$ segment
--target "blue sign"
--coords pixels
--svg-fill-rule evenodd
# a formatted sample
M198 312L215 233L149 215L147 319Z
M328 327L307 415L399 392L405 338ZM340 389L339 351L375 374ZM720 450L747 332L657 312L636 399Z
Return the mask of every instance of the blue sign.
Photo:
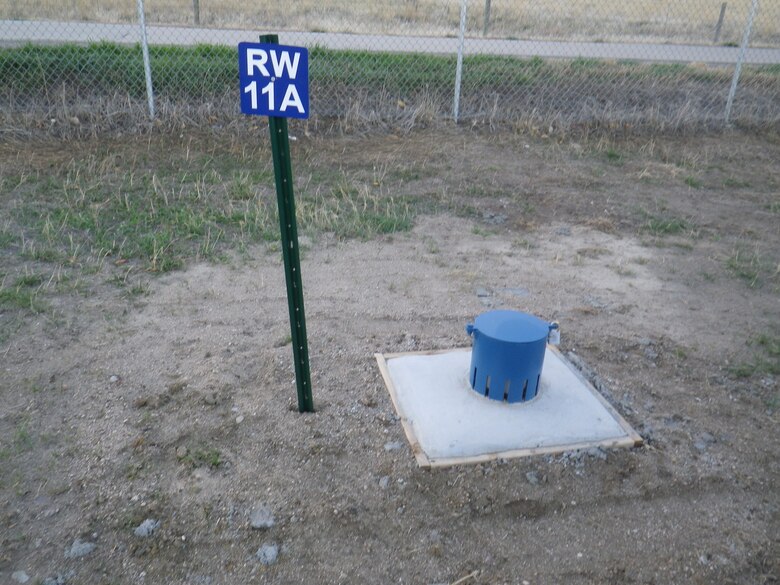
M239 43L239 67L241 111L246 114L280 117L309 118L309 103L308 52L306 48L273 44L255 43Z

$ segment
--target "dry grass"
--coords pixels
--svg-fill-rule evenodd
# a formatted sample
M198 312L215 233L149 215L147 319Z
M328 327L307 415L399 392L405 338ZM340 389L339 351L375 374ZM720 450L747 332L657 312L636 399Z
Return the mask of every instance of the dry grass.
M551 38L603 41L654 40L659 41L711 43L722 0L636 0L629 2L618 0L491 0L489 36L504 38ZM379 0L299 0L295 2L281 2L277 0L259 0L249 3L242 0L199 0L200 25L222 27L364 33L453 35L459 23L459 2L455 0L401 0L394 2ZM25 19L80 20L107 22L131 22L136 20L136 3L122 0L0 0L0 19ZM146 0L147 22L186 25L194 22L194 0ZM752 36L754 43L776 45L780 42L780 0L763 0ZM750 0L729 0L719 43L739 43L747 17ZM470 0L468 29L472 35L481 35L483 31L485 0Z

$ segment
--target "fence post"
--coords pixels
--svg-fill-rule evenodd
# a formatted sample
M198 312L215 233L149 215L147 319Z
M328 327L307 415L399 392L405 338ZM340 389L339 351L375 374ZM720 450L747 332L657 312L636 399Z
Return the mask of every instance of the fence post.
M717 44L719 40L720 35L722 26L724 19L727 6L727 2L723 2L721 6L719 17L716 25L715 30L713 44Z
M200 24L200 19L199 0L193 0L194 22L195 26Z
M138 11L139 15L139 21L141 32L141 39L146 85L148 102L149 114L151 119L155 118L154 100L149 53L144 11L144 0L137 0Z
M489 27L490 19L491 4L491 0L485 0L484 18L483 29L483 37L487 35Z
M729 125L732 107L738 84L742 66L752 30L753 24L758 8L759 0L753 0L750 11L747 24L744 32L742 41L727 101L725 113L725 124Z
M453 116L455 123L458 124L459 114L462 74L463 54L468 0L461 0L459 38L458 43L457 58L456 73L454 93Z

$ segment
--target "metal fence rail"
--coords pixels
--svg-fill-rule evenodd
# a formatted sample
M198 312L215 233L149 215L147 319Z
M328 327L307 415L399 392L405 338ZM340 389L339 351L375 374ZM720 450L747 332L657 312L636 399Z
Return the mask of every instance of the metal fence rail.
M235 48L240 41L255 41L261 31L278 31L282 43L307 46L311 51L312 112L316 115L357 117L365 120L444 116L470 120L520 119L547 124L607 123L672 125L728 122L771 123L780 121L780 0L598 0L402 0L398 2L335 0L303 0L293 3L263 0L249 4L235 0L34 0L22 3L0 0L0 110L50 109L69 104L82 109L107 95L116 98L112 108L136 109L144 103L150 115L164 117L183 103L212 112L238 112Z

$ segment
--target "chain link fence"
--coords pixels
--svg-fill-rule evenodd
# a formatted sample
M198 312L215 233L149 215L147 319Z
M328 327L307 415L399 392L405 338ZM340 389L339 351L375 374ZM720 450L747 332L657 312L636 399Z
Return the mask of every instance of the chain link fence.
M221 116L238 114L237 43L256 40L260 32L278 32L281 43L309 47L312 114L365 121L401 120L409 122L445 117L482 122L517 120L543 125L605 124L678 126L723 124L727 119L754 125L780 121L780 0L517 0L400 0L396 2L336 0L261 0L251 3L235 0L25 0L0 0L0 83L3 117L22 111L31 116L109 117L120 118L156 107L156 117L178 115ZM143 36L148 40L148 77L144 68Z

